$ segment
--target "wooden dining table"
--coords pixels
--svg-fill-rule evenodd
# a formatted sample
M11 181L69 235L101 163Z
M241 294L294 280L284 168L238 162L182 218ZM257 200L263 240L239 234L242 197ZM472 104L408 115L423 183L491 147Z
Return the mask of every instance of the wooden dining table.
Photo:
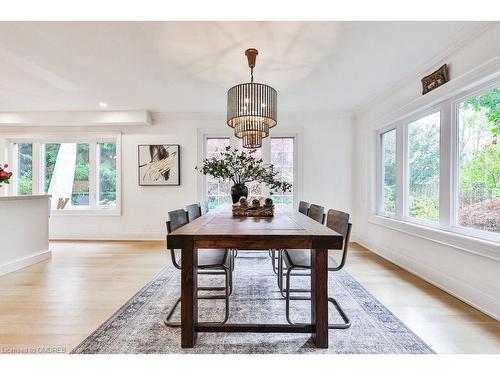
M232 217L231 206L225 206L208 212L208 213L168 234L167 239L167 247L171 249L181 249L182 259L181 282L181 347L190 349L195 345L198 332L220 332L311 333L312 339L317 348L328 348L328 249L342 249L343 236L301 213L282 206L276 206L274 217ZM198 322L197 259L198 252L209 248L266 250L275 249L311 249L311 324L215 324Z

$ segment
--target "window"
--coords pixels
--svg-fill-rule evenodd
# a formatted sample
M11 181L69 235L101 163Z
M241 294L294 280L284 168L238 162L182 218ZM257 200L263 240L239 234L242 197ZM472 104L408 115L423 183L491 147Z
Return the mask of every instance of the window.
M264 197L271 196L275 203L293 206L296 198L298 185L296 173L295 142L296 136L292 134L265 138L261 148L257 148L253 154L255 158L262 159L264 164L273 163L278 177L291 183L293 191L285 193L279 191L271 195L268 187L262 183L254 182L246 183L249 191L249 197ZM209 176L202 176L200 173L199 188L201 193L199 199L208 201L209 210L219 206L219 205L232 202L230 193L232 182L221 182ZM199 141L203 144L203 154L199 157L203 158L218 157L221 151L224 151L227 146L230 146L244 152L248 152L251 150L243 148L241 140L230 134L226 135L209 135L200 133Z
M436 112L408 124L408 215L411 217L433 221L439 221L439 189L440 129L440 112Z
M500 121L500 89L498 87L468 98L460 102L458 106L458 195L458 207L456 220L460 226L487 231L500 233L500 143L498 142Z
M25 143L11 141L14 145L13 149L17 172L12 185L12 193L23 194L52 194L52 209L58 212L73 212L88 213L107 210L110 214L116 213L119 206L118 150L117 145L120 139L116 136L109 137L95 137L82 136L79 140L73 139L66 139L60 140L41 137Z
M68 197L68 201L65 204L65 209L71 206L89 206L89 144L85 143L52 143L43 145L43 178L44 192L52 195L52 209L57 208L60 199L64 200Z
M425 109L409 118L403 119L391 125L391 130L379 131L380 143L380 170L378 178L380 183L377 206L381 215L390 215L392 219L413 222L417 220L419 225L428 226L446 231L496 242L500 242L500 131L500 86L498 82L483 85L437 104L434 110Z
M231 182L227 181L222 182L210 176L206 176L206 186L208 206L210 210L222 204L232 202L231 198L230 191L232 185ZM224 138L206 138L206 157L209 158L213 157L218 158L220 157L220 153L224 151L227 146L230 146L230 137Z
M116 151L116 143L106 142L108 143L97 143L99 157L98 162L99 177L98 192L98 205L100 206L115 207L117 202L116 183L117 174L116 165L117 154Z
M15 145L15 149L17 154L16 161L17 165L15 177L17 175L17 195L31 195L33 190L33 145L30 143L19 143Z
M274 166L276 171L278 172L277 176L279 180L288 182L294 184L294 137L287 137L279 138L273 137L271 140L271 162ZM275 203L293 206L294 201L293 198L293 185L292 187L292 191L286 193L279 191L273 194L273 199Z
M382 165L382 211L387 214L395 214L396 210L396 130L394 129L381 134Z

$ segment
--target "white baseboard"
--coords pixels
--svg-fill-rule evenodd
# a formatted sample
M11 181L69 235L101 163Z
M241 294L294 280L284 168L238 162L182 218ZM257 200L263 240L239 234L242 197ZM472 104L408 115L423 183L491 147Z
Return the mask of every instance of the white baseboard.
M457 278L443 273L429 265L387 249L380 249L376 246L372 246L369 242L363 240L358 237L355 242L356 242L370 251L382 257L422 279L464 302L500 322L500 300L494 296L489 295Z
M108 233L84 233L80 232L74 233L63 233L49 234L49 240L118 240L165 240L166 236L166 232L158 231L151 231L149 232L130 232Z
M47 250L42 252L28 256L6 263L0 265L0 275L4 275L34 264L51 258L51 251Z

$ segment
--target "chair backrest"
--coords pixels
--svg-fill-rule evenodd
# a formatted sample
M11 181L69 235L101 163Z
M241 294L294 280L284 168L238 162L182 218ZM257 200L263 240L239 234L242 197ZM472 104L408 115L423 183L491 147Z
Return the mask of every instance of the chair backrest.
M318 205L312 204L309 207L308 213L307 215L314 220L322 224L324 224L324 217L325 219L324 211L324 207Z
M349 222L350 215L347 213L333 209L329 209L327 215L326 226L340 234L344 237L344 248L346 248L349 240L350 231L351 225Z
M308 213L309 205L309 203L304 201L301 201L299 202L298 211L301 213L305 215L309 214Z
M200 204L193 204L186 206L186 209L188 217L188 221L190 222L201 216L201 209L199 205Z
M171 211L168 213L169 217L169 222L167 222L167 229L168 233L188 223L187 212L183 209L179 209L177 210Z
M186 210L181 209L170 211L168 214L170 220L166 222L167 230L169 234L176 229L188 223L188 219ZM181 251L177 249L170 249L171 259L172 263L177 269L181 269L181 266L178 261Z
M200 204L200 209L201 215L203 215L207 213L208 211L208 202L206 201L201 201Z

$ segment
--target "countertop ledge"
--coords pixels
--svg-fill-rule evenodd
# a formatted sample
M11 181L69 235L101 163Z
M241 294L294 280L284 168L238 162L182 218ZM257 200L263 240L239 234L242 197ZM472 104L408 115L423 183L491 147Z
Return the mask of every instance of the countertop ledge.
M22 195L20 196L0 196L0 202L4 201L21 200L43 199L45 199L51 198L51 195Z

